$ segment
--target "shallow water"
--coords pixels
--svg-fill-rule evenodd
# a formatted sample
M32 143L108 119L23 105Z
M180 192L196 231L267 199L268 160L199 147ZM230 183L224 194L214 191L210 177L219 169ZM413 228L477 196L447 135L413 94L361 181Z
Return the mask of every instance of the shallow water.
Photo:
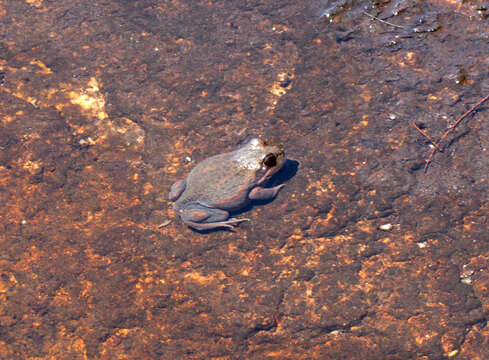
M0 359L30 358L297 359L363 358L367 359L448 358L488 359L489 234L487 229L489 148L486 103L464 120L444 142L425 173L424 166L432 148L411 121L437 141L458 117L489 93L487 44L489 24L487 3L480 1L310 1L213 1L54 2L38 1L0 3L0 298ZM277 180L287 184L274 201L246 208L242 216L252 219L232 232L223 231L201 234L188 229L173 212L167 196L171 184L185 175L202 159L233 148L255 135L283 143L295 168Z

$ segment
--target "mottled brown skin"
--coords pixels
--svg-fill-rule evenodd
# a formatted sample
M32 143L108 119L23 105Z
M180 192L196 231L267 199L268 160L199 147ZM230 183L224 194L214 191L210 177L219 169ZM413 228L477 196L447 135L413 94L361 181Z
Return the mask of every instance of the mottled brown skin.
M245 218L238 219L229 217L229 212L238 210L244 207L252 200L263 200L273 198L284 185L283 184L270 188L264 188L260 186L282 167L285 159L284 152L280 146L267 143L259 139L253 139L245 145L234 151L210 157L195 166L185 180L181 180L175 183L170 190L169 199L175 201L174 208L186 224L197 230L208 230L223 227L231 229L241 222L250 220Z

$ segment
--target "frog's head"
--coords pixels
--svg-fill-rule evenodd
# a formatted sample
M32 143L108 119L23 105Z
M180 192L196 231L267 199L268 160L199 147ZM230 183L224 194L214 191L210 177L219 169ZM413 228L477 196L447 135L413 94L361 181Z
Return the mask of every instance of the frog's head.
M255 177L258 185L266 181L282 167L285 161L285 154L281 145L268 142L257 138L253 138L245 145L242 148L238 149L235 155L235 159L243 166L251 171L255 172Z

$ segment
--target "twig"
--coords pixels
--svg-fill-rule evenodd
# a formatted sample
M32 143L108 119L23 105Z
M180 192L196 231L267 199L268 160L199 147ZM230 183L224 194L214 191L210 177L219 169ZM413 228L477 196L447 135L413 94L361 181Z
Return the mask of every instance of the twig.
M167 219L169 220L166 220L162 223L159 225L158 224L158 228L162 228L168 226L171 222L173 220Z
M426 173L429 165L431 162L433 158L436 151L436 148L434 148L427 159L426 158L426 163L424 168L424 172Z
M387 21L381 19L364 11L362 11L365 15L373 19L391 26L403 29L405 29L405 27L391 23Z
M430 141L430 142L437 150L441 152L442 150L442 148L427 134L420 128L418 127L414 121L411 121L412 126L425 137Z
M443 151L444 147L439 145L448 135L452 133L455 129L461 122L464 119L481 105L489 99L489 94L483 98L456 120L454 124L449 127L449 128L443 135L438 143L433 142L430 137L425 134L413 122L413 124L417 130L421 132L424 136L428 138L435 147L430 154L426 161L424 172L426 172L437 150L441 152Z
M489 94L481 100L470 109L463 114L445 133L442 137L441 136L440 142L444 140L451 132L453 132L460 122L482 104L489 99Z

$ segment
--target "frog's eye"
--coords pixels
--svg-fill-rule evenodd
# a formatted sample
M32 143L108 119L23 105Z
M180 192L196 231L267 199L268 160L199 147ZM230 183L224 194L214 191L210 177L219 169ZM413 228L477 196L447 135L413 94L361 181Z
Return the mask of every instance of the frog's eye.
M263 161L264 165L268 167L269 168L273 167L277 165L277 160L275 155L271 153L266 155Z

